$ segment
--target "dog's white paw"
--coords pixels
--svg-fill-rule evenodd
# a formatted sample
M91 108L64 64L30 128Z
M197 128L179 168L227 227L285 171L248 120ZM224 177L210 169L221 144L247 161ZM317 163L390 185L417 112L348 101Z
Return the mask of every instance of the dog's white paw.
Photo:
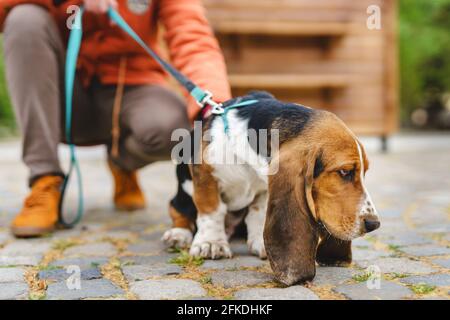
M251 239L249 238L247 242L250 253L257 256L262 259L266 259L267 257L263 238L262 236Z
M206 258L216 259L225 258L232 258L232 253L230 247L225 234L222 236L217 237L217 236L209 238L197 233L191 246L190 253L191 256Z
M165 232L162 238L163 242L170 247L185 248L189 247L192 241L193 237L192 233L189 229L183 228L171 228Z
M207 242L193 243L190 250L190 255L197 257L216 259L225 258L231 258L232 256L231 250L229 245L227 242L217 241L213 241L211 242Z

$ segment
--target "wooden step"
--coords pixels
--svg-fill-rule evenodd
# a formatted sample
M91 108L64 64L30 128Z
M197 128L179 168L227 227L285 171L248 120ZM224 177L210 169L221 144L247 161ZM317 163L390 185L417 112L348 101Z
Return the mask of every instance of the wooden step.
M260 88L283 89L292 89L336 88L346 87L349 83L348 75L325 74L319 75L308 75L300 74L302 75L279 74L230 74L229 79L232 87L237 88Z
M349 29L349 24L342 22L317 22L319 23L309 22L283 21L237 21L217 20L212 22L212 25L216 33L227 34L263 35L294 36L341 36L347 33Z

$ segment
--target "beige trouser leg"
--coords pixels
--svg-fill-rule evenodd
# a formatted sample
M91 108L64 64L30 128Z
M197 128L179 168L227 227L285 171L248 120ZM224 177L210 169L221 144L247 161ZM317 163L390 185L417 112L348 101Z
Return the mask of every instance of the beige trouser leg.
M50 174L62 174L57 152L57 146L63 139L64 98L63 82L65 49L56 25L51 16L43 8L29 4L15 6L6 19L4 30L4 51L7 81L11 99L23 138L23 160L30 170L30 182L40 176ZM121 139L120 158L115 160L116 164L128 170L135 170L161 158L168 158L172 144L169 139L172 131L178 128L189 128L185 106L181 100L171 92L159 86L142 85L144 86L127 86L125 90L121 115ZM112 108L116 87L103 85L95 82L86 90L77 82L74 89L73 139L76 144L111 144L111 128Z
M57 146L61 136L61 115L60 108L62 99L60 86L62 78L64 49L56 26L49 14L43 9L37 6L28 4L17 6L11 11L6 20L4 30L4 56L6 68L6 77L10 95L19 126L22 132L23 142L23 160L30 170L30 177L36 177L47 173L62 174L57 155Z
M179 128L189 129L190 125L187 115L186 108L182 100L172 92L163 87L154 85L144 85L140 86L125 86L120 117L121 132L120 151L120 158L111 160L124 169L132 171L141 168L150 163L160 160L169 160L171 149L176 142L171 141L172 132ZM116 88L115 86L108 86L94 85L92 91L93 103L103 116L102 122L108 127L106 144L110 147L111 137L111 123L113 105Z

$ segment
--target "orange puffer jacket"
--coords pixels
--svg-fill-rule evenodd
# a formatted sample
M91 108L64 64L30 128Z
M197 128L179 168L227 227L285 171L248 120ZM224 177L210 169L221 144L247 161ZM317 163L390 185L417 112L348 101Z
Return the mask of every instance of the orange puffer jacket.
M158 51L158 34L162 25L171 61L175 67L201 87L212 92L216 100L221 102L229 99L231 95L224 60L217 41L206 19L204 8L200 0L118 0L119 6L119 12L130 25L150 46ZM165 84L167 76L157 63L148 56L138 44L116 26L111 26L108 16L94 14L87 12L83 20L84 36L78 64L78 74L86 86L95 75L103 84L117 84L119 64L122 56L127 57L127 63L126 84ZM53 0L0 0L0 32L3 28L3 25L9 11L15 6L22 4L36 4L48 9L56 21L61 33L62 38L67 41L69 30L67 26L67 21L73 14L69 6L82 4L82 0L72 0L66 1L61 5L55 6ZM188 97L188 114L192 120L199 110L195 102Z

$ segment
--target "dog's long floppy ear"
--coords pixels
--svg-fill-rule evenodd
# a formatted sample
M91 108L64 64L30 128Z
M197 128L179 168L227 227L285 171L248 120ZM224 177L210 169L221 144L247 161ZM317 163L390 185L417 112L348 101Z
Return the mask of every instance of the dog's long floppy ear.
M264 233L265 245L268 257L277 280L286 285L291 285L295 283L311 280L315 275L315 260L318 241L318 233L316 229L314 202L312 194L312 189L317 152L313 150L299 150L289 143L281 147L278 155L271 161L278 161L272 164L278 165L278 172L269 177L269 198Z

